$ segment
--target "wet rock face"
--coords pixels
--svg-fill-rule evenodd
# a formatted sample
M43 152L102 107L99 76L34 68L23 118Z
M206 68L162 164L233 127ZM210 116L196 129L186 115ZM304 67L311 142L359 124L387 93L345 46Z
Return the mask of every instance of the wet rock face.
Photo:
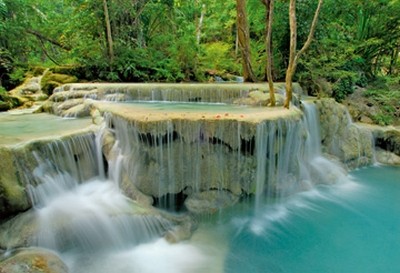
M39 165L47 160L53 164L57 165L60 169L71 174L78 181L89 179L97 174L97 164L94 160L93 132L89 129L72 135L51 139L39 140L23 143L19 145L0 146L0 214L1 220L20 212L25 211L32 206L32 201L28 189L31 186L35 186L43 182L41 172L47 167L44 165L38 169Z
M38 248L24 248L17 250L13 251L10 256L0 256L0 273L69 273L68 268L62 260L54 253L50 251Z
M30 202L27 194L25 190L25 184L21 181L19 167L16 163L16 159L22 152L18 149L12 150L4 147L0 147L0 192L0 219L4 219L13 214L17 212L24 211L30 207Z
M258 166L258 160L265 161L266 166L270 163L276 165L275 158L283 156L285 148L294 145L300 145L302 138L290 137L299 133L298 124L302 114L296 113L283 119L261 120L245 120L238 115L238 119L230 118L232 114L221 117L202 117L201 112L198 119L180 119L175 116L169 116L161 121L140 121L138 115L131 117L123 117L114 115L109 123L113 127L124 158L124 167L127 173L127 177L131 178L138 190L149 196L159 198L168 194L177 194L188 189L194 194L202 192L215 191L227 191L238 197L243 193L251 194L255 192L255 183ZM262 156L262 145L256 143L257 138L260 142L270 140ZM297 173L296 164L287 164L291 166L285 173ZM257 146L260 150L257 157ZM275 176L272 171L270 177ZM262 111L261 115L266 113Z
M336 156L342 162L350 168L354 168L371 164L373 156L373 152L374 148L372 142L372 135L369 131L359 127L351 121L351 119L347 111L346 107L336 102L332 99L324 99L315 101L316 102L320 115L320 121L321 139L323 152Z

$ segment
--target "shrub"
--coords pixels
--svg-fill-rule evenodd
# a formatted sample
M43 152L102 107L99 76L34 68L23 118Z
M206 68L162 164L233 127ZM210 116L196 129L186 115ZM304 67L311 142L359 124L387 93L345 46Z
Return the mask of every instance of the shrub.
M339 102L343 101L346 97L348 95L353 93L354 91L354 81L352 77L350 76L345 76L347 77L340 78L333 86L333 91L332 95L335 99L335 100Z

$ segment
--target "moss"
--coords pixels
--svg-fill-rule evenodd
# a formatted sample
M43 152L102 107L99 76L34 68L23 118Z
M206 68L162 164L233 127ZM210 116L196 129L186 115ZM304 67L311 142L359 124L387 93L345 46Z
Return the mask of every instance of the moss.
M55 88L64 84L70 83L74 83L78 81L77 77L65 74L63 74L48 72L43 77L41 81L41 85L42 91L46 94L50 96Z
M36 77L37 76L43 75L43 74L46 70L47 68L39 66L34 66L36 67L32 67L30 70L30 74L31 72L32 76Z
M11 97L7 94L9 93L1 92L0 95L0 111L6 111L13 108L21 105L21 103L17 98Z
M44 93L49 96L53 93L53 90L61 85L61 83L53 81L46 81L44 84L42 81L42 89L43 93Z
M85 73L84 71L84 67L75 65L76 66L70 65L68 66L59 66L51 68L50 71L57 74L65 74L74 76L78 78L83 78Z

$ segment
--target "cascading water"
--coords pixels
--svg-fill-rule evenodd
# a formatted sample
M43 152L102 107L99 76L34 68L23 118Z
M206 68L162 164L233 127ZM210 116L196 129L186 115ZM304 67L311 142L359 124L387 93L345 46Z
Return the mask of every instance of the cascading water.
M334 184L340 181L346 181L346 170L339 164L323 156L321 150L321 144L319 122L317 110L314 103L303 102L302 106L304 114L303 119L299 122L282 121L278 122L264 122L258 125L257 130L256 144L257 164L256 187L256 198L255 205L257 213L262 213L262 206L265 202L265 196L271 198L275 201L291 195L300 191L312 189L314 185L321 184Z
M253 233L249 236L252 241L254 234L270 239L269 226L276 232L276 223L283 225L291 211L312 210L314 206L300 198L288 198L295 193L303 190L304 196L320 194L313 185L347 181L345 169L322 154L318 115L314 104L303 103L303 119L298 116L264 120L254 119L257 113L246 120L242 118L243 108L228 109L223 106L210 117L195 109L199 118L174 118L166 111L164 119L129 120L115 113L105 113L106 124L96 136L92 134L69 142L55 142L36 152L38 164L30 190L39 228L33 244L57 251L67 263L72 273L127 272L228 272L241 272L241 265L235 269L236 257L232 258L232 253L236 248L245 249L240 238L238 243L234 234L241 235L248 225ZM233 261L234 266L228 264L216 266L206 253L213 253L212 249L194 242L199 235L194 235L193 241L170 245L161 237L174 225L153 210L139 206L125 197L120 186L127 181L152 198L158 200L160 207L174 207L178 203L201 194L223 193L236 198L255 195L253 215L244 219L229 221L228 233L223 225L211 230L225 235L217 239L226 249L217 253L222 260ZM223 203L216 194L215 209L224 208ZM176 198L162 200L167 194L173 194ZM183 117L187 112L178 114ZM234 239L225 239L231 235ZM279 268L270 272L279 272ZM239 231L234 229L239 225Z
M153 210L139 206L125 197L121 192L116 181L105 179L104 174L104 166L96 165L102 162L101 157L94 146L96 141L92 134L69 142L61 142L57 141L49 144L36 153L38 165L33 174L39 185L30 187L30 192L35 212L38 231L31 244L56 251L69 261L71 272L107 272L105 271L93 271L94 264L82 265L82 257L90 258L94 255L102 255L124 251L130 251L135 247L152 241L158 238L174 225ZM90 178L87 177L87 168L92 170ZM111 161L110 165L117 169ZM97 266L102 262L97 260ZM81 154L77 155L78 150Z

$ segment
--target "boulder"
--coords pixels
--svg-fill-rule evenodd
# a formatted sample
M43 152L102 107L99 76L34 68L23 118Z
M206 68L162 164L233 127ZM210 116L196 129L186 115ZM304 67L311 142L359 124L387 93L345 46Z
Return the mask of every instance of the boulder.
M0 248L9 249L14 249L26 247L33 245L35 240L38 229L38 222L36 216L37 216L33 210L29 210L22 213L7 221L0 225Z
M319 111L320 119L320 128L322 147L324 153L330 154L335 156L349 168L351 169L367 165L372 163L374 151L372 133L368 130L353 123L349 114L345 106L336 102L332 99L322 99L316 101L317 107Z
M2 259L2 261L0 257L0 273L67 273L69 272L68 268L58 255L51 251L39 248L23 248L15 250L8 256Z
M0 218L4 219L4 218L17 212L24 211L30 207L30 202L28 196L26 192L24 183L23 179L20 174L21 172L17 163L17 159L20 155L25 154L19 149L10 149L7 147L0 147L0 214ZM30 159L34 160L33 158Z
M23 108L30 108L33 104L33 102L44 101L48 98L47 94L43 93L40 84L41 76L37 76L35 77L29 77L19 86L9 92L9 95L20 102L17 104L22 105Z
M376 151L376 160L380 163L388 165L399 165L400 167L400 156L397 155L389 151L384 150L379 148L377 148Z

